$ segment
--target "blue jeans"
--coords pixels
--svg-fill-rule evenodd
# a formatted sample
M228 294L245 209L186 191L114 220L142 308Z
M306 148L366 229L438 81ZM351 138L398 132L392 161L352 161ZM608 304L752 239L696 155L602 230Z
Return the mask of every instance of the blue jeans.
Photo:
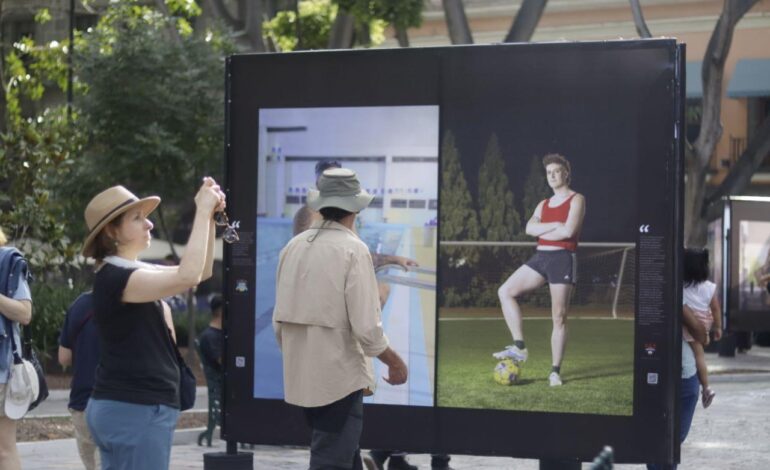
M689 432L692 422L699 397L700 385L696 374L689 378L684 378L681 380L680 401L680 443L684 442ZM677 464L671 465L649 464L647 466L648 470L676 470Z
M99 400L91 398L88 403L86 411L87 424L100 451L102 470L168 470L173 436L180 410L164 405L143 405L110 400Z

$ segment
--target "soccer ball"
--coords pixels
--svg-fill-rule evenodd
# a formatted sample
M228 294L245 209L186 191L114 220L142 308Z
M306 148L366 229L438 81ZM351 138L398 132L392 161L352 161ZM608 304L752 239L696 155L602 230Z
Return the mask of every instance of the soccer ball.
M507 358L500 361L494 368L493 375L495 382L501 385L512 385L516 383L520 377L521 371L519 364L510 358Z

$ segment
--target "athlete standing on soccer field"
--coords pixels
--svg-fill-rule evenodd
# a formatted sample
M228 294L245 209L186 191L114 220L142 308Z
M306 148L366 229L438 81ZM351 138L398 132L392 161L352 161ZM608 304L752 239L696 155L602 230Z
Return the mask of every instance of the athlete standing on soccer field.
M528 356L523 334L522 313L517 298L540 287L547 282L550 290L553 327L551 338L552 368L549 378L550 387L562 385L560 370L567 338L566 318L571 291L576 281L576 251L585 213L585 197L569 188L571 171L568 159L558 154L548 154L543 159L548 184L555 193L551 198L541 201L526 226L526 234L538 238L536 253L512 274L498 290L498 294L505 319L515 343L492 355L498 359L510 358L516 361L525 362Z

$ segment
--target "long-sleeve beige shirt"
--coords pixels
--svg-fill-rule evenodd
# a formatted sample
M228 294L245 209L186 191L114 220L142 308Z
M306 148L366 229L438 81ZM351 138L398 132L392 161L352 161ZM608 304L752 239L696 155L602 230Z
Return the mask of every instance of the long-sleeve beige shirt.
M336 222L317 222L308 230L294 237L281 252L276 277L276 303L273 315L273 326L283 356L285 401L289 403L305 407L323 406L338 400L355 391L367 388L374 389L374 377L371 357L378 356L388 347L388 341L382 329L378 288L368 248L353 231Z

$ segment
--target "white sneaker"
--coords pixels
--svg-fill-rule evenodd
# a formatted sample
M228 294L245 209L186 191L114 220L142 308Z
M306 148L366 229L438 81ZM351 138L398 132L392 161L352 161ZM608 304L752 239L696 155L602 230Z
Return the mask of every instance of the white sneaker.
M562 385L562 381L559 374L556 372L551 372L549 375L549 383L551 387L557 386L561 386Z
M514 345L510 346L507 346L504 350L499 352L493 353L493 357L499 360L510 358L518 362L525 362L528 357L528 352L526 348L520 349Z

